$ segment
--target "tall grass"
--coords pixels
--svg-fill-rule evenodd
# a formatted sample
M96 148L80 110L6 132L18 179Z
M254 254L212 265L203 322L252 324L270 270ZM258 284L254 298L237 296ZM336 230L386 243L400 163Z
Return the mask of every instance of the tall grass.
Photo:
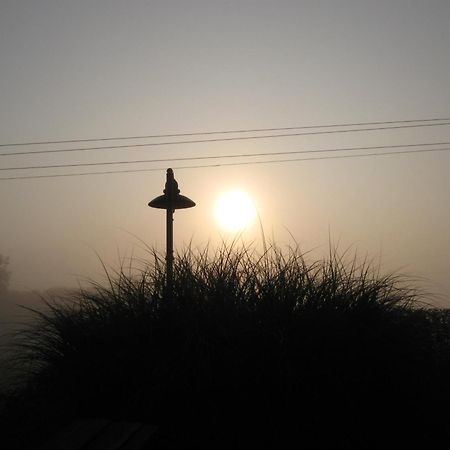
M370 263L332 251L327 259L311 262L295 248L282 251L274 246L260 256L251 247L224 246L218 249L186 250L175 258L173 296L166 296L163 258L153 251L149 262L140 272L124 266L117 271L106 271L108 282L104 285L95 283L67 298L47 299L48 312L36 312L36 323L19 335L17 361L29 367L25 384L11 403L11 417L23 417L17 398L31 411L41 411L39 418L29 419L30 428L42 438L51 430L51 423L58 424L76 417L107 417L125 420L138 420L159 425L177 442L174 447L242 448L257 445L264 448L283 448L292 437L304 448L381 448L391 435L397 444L430 443L449 437L448 414L437 413L450 399L448 380L450 364L450 316L448 312L427 307L424 300L402 277L381 274Z

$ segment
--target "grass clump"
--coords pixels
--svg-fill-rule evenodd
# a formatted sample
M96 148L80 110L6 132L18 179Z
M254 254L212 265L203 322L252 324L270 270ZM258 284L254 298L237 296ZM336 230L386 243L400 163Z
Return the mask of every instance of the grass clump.
M124 269L108 274L108 285L95 284L65 299L47 300L48 312L38 312L35 324L20 334L18 361L28 364L27 382L8 402L9 421L19 419L30 428L30 439L44 439L58 425L77 417L103 417L156 424L172 441L173 448L242 448L246 447L285 448L292 439L305 448L384 448L388 438L402 447L416 442L429 446L449 436L448 415L439 413L450 399L449 381L450 313L425 306L419 294L398 276L378 274L371 265L353 258L348 262L333 251L326 260L309 263L296 248L283 252L275 246L260 257L248 247L223 247L214 252L187 250L175 258L173 295L166 296L163 258L153 252L152 262L137 274ZM33 419L33 411L41 411Z

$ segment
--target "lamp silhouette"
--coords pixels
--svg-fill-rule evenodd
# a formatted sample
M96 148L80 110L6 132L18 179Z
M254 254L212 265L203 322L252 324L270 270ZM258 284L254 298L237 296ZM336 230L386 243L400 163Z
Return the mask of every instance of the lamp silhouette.
M175 180L173 170L168 167L166 175L166 180L164 192L164 195L158 196L148 203L148 206L155 208L166 210L166 281L167 297L171 300L173 289L173 215L176 209L184 209L194 207L196 204L189 198L180 194L177 181Z

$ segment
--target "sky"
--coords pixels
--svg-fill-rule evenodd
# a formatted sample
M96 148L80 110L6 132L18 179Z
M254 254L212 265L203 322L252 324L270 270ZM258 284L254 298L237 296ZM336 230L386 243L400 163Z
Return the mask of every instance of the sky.
M240 1L47 0L0 0L0 144L94 138L409 120L450 117L450 27L450 3L446 0L417 0ZM3 170L9 167L242 154L442 142L450 142L450 125L259 139L11 156L12 152L186 140L170 138L0 148L0 177L133 169L160 169L146 172L0 181L0 253L10 257L11 289L27 290L76 285L79 279L101 277L102 270L98 257L115 268L123 258L142 256L142 243L164 250L165 214L146 205L163 191L166 167L173 167L182 193L197 202L196 208L175 212L175 247L180 250L191 241L195 248L233 238L214 222L214 202L222 192L239 188L253 197L266 238L283 247L299 244L301 249L327 255L330 240L342 250L349 248L377 262L385 272L394 270L414 278L444 306L450 306L450 170L450 151L410 154L177 170L177 166L213 164L212 160L141 163L114 166L29 170ZM257 220L241 237L260 246L263 234ZM216 160L225 163L306 157L310 154Z

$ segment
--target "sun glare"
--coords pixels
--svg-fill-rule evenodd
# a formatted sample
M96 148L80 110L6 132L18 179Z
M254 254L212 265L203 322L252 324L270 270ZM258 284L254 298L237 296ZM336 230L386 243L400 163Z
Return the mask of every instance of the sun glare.
M215 218L220 226L227 231L232 232L237 232L242 231L253 223L256 217L256 209L251 198L247 193L240 191L231 191L222 194L216 201L215 212Z

